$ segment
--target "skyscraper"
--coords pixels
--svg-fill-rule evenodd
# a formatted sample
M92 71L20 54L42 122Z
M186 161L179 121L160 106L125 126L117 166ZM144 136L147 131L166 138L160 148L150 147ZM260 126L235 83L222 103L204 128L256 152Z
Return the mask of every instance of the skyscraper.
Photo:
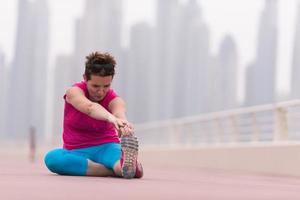
M211 68L209 64L211 57L209 54L210 50L210 42L209 29L202 17L202 10L196 0L190 0L182 7L181 16L179 23L180 27L178 30L178 38L176 42L177 45L174 57L175 62L174 66L173 90L172 98L174 102L173 107L174 112L172 117L180 117L190 115L196 115L210 110L206 109L209 108L211 103L209 87L211 79Z
M292 98L296 98L299 99L300 97L300 78L299 80L300 74L300 5L299 3L297 12L296 25L295 23L296 28L294 42L293 54L292 67L292 91L292 95L291 93Z
M6 81L7 77L4 58L4 55L1 50L0 53L0 93L2 94L0 98L0 138L3 137L4 133L4 125L6 120L5 119L5 114L4 110L6 106L6 104L5 106L7 98L6 93Z
M157 24L157 57L160 74L158 74L160 80L159 89L160 108L161 110L160 119L164 119L189 115L198 114L205 111L208 106L205 99L208 99L205 88L209 77L207 76L209 59L209 33L207 25L202 21L201 10L197 2L194 0L188 1L185 5L177 1L171 0L169 1L158 1Z
M157 115L156 111L158 110L157 105L155 100L158 98L157 89L158 86L157 83L159 80L157 76L159 72L154 64L155 57L154 52L154 30L149 24L145 23L138 23L132 27L130 37L130 41L129 62L127 68L127 76L130 77L126 82L128 95L126 95L127 99L128 110L128 114L133 121L138 122L143 122L155 119Z
M71 62L71 56L61 55L57 57L54 72L54 86L53 95L54 97L52 103L53 101L53 121L52 119L53 124L52 135L50 139L52 142L55 141L60 140L62 135L63 129L63 121L64 105L64 101L63 97L66 91L66 89L72 85L71 76L72 67Z
M218 56L219 61L218 72L219 70L220 80L220 84L218 90L219 94L220 92L220 97L221 101L218 110L231 109L237 106L237 78L238 62L238 58L236 45L234 40L230 35L226 35L221 43Z
M87 0L83 16L77 20L75 31L75 41L74 56L72 65L73 71L72 79L74 82L82 79L82 75L84 71L85 58L89 53L97 51L106 52L111 52L116 58L118 62L120 57L121 51L121 30L122 8L123 5L121 0ZM114 83L117 85L120 83Z
M157 120L166 119L172 117L173 111L172 112L173 106L173 81L174 77L173 76L176 63L174 60L174 56L176 55L176 49L180 47L177 42L178 36L177 36L179 28L180 10L180 6L178 0L165 0L161 1L157 1L156 41L157 50L156 51L156 63L154 64L157 68L159 72L157 75L159 86L157 92L159 102L155 105L159 105L159 114Z
M277 23L278 11L277 4L277 0L265 0L265 6L261 15L260 20L257 44L256 58L254 62L249 67L247 73L246 96L245 105L253 105L271 103L276 100L275 89L276 62L277 50L277 42L278 36Z
M9 137L22 138L28 138L29 127L34 127L38 133L38 137L43 137L45 125L45 112L46 80L48 61L48 39L49 31L48 8L46 0L41 0L32 2L25 0L20 0L18 4L18 18L16 42L15 53L10 72L9 81L9 104L7 112L8 119L6 124L7 126L7 133Z

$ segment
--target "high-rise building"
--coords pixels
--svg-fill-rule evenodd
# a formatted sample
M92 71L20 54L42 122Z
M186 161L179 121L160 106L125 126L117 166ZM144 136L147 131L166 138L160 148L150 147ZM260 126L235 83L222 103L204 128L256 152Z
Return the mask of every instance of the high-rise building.
M209 29L202 17L202 11L196 0L190 0L187 4L182 7L180 21L178 22L180 26L178 33L176 52L173 59L175 60L174 66L173 87L173 92L172 96L173 102L173 117L179 117L198 114L209 111L211 100L209 88L211 79L211 71L212 69L210 65L210 46Z
M49 29L48 8L46 0L31 1L25 0L20 0L18 3L18 19L15 52L10 72L9 81L9 110L6 111L8 118L6 125L8 137L24 139L28 137L30 127L33 127L37 132L39 138L43 137L45 130L45 107L46 85L46 81L48 61L48 47Z
M6 88L7 72L5 66L4 54L0 51L0 93L2 94L0 98L0 138L3 137L4 133L4 125L6 120L5 119L5 114L4 109L5 111L7 97L6 96Z
M298 8L296 22L295 26L296 26L295 36L294 41L293 55L292 66L292 85L291 89L292 95L291 93L292 98L296 98L299 99L300 97L300 79L299 81L300 73L300 25L299 27L300 21L300 5L299 3Z
M222 89L223 89L222 83L224 76L222 73L222 64L218 53L217 55L213 55L209 60L209 62L208 66L205 71L203 71L204 76L200 77L203 79L202 82L203 86L202 87L203 92L201 97L201 102L203 102L202 107L205 106L202 110L202 112L213 112L218 111L223 109L223 101L222 96L223 98L223 93Z
M196 114L206 111L207 105L211 101L206 101L208 99L206 87L209 80L207 74L209 70L208 64L209 62L209 33L207 25L203 22L200 8L196 1L192 0L184 4L178 2L173 0L158 2L157 23L157 58L160 74L158 74L160 81L158 95L161 113L159 119L164 119Z
M276 62L277 50L277 46L278 32L277 23L278 11L277 0L265 0L265 6L261 15L260 20L258 36L257 45L256 58L254 62L249 66L247 73L246 93L246 97L245 104L249 106L249 105L253 105L271 103L276 100L275 89Z
M65 93L67 88L72 86L73 83L71 79L71 56L61 55L57 57L54 72L54 78L53 97L54 95L53 102L53 118L52 123L53 121L52 135L50 139L50 141L54 142L55 144L55 141L60 141L62 135L63 129L63 123L64 105L64 101L63 97Z
M176 55L176 51L179 47L177 34L179 29L180 9L180 5L178 0L165 0L163 1L157 1L156 32L156 44L157 48L155 58L156 56L156 63L154 64L157 68L159 72L157 75L158 82L157 95L159 102L157 102L159 114L157 120L171 118L173 114L173 95L173 82L174 78L173 76L176 63L174 60L174 56Z
M226 35L221 43L218 56L219 61L218 68L218 72L220 80L220 84L218 88L219 98L221 101L216 109L218 110L231 109L237 106L237 78L238 62L238 58L236 45L234 39L229 35Z
M157 89L159 87L157 83L160 80L156 77L159 71L154 71L158 69L154 64L155 57L154 52L155 43L154 42L154 30L149 24L145 23L140 23L133 26L131 30L130 36L130 40L129 63L127 69L126 76L129 77L126 83L127 87L126 91L128 95L126 95L127 104L129 117L135 122L143 122L155 119L157 115L156 111L158 110L157 104L155 104L155 99L158 98Z
M121 57L121 30L122 10L123 6L122 1L118 0L87 0L86 3L84 12L82 17L76 21L75 36L75 41L74 56L72 65L73 71L72 79L74 82L82 79L82 75L84 71L85 57L92 52L98 51L103 52L108 52L113 54L118 62L119 64ZM115 85L117 88L120 85L117 79Z

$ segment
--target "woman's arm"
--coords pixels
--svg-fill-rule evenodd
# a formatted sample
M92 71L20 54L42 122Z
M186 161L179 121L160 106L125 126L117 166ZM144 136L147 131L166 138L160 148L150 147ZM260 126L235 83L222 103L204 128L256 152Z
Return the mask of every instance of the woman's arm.
M133 134L134 129L133 128L132 124L127 121L126 112L126 106L125 102L122 98L118 97L116 97L111 101L109 105L109 109L114 116L121 119L125 120L126 124L126 126L121 127L119 133L119 134L124 135Z
M85 97L84 93L80 88L76 87L70 87L66 92L66 101L76 108L76 109L85 114L86 114L91 117L98 120L103 120L108 121L114 124L115 128L119 130L119 126L123 126L124 122L122 120L118 119L113 115L110 113L103 107L99 104L91 101L87 98Z
M117 97L113 99L109 104L109 109L114 116L122 119L127 120L126 113L125 115L126 111L126 108L125 103L123 99L119 97Z

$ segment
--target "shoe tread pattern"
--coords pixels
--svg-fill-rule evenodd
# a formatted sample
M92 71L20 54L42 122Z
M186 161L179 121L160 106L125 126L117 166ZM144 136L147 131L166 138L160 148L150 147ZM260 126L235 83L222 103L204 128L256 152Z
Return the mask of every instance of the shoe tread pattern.
M124 178L129 178L127 179L134 178L136 171L136 164L138 153L138 141L137 137L133 136L122 136L121 139L121 147L124 154L123 162L122 167L122 174Z

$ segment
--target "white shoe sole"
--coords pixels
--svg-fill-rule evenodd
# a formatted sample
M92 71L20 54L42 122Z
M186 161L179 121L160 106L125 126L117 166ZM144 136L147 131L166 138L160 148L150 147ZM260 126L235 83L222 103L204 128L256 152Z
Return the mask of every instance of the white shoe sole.
M138 142L137 137L133 136L122 136L121 139L121 147L124 155L122 167L122 174L124 178L128 178L129 179L134 178L136 171L136 165L138 153Z

